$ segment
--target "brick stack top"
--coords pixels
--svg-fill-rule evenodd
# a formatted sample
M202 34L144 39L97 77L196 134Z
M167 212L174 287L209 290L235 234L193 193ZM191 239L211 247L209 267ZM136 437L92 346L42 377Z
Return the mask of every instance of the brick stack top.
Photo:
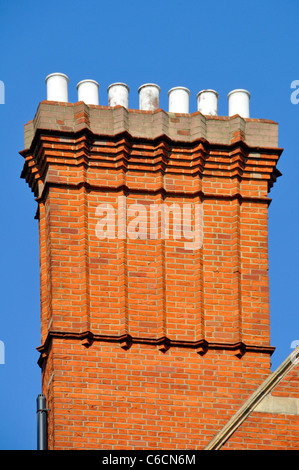
M112 136L125 132L129 133L132 137L148 139L156 139L162 136L166 136L171 140L189 143L203 138L213 144L229 145L236 140L237 135L251 147L263 147L271 149L278 147L278 124L272 120L262 119L243 118L238 115L232 116L205 116L198 111L191 114L179 113L168 113L161 109L150 111L127 109L121 106L112 107L96 105L87 105L83 102L71 103L66 103L50 101L42 101L38 107L35 117L25 125L25 148L28 149L37 130L41 129L62 132L79 132L87 127L93 134Z
M282 150L278 145L278 124L272 120L244 118L238 115L232 116L213 116L203 115L198 111L191 114L177 113L168 113L161 109L149 111L127 109L121 106L114 107L95 105L87 105L83 102L70 103L43 101L39 104L35 117L25 125L25 149L21 153L27 160L22 176L29 178L35 166L34 161L30 157L33 149L37 150L36 141L44 141L44 148L47 148L47 157L54 155L61 157L66 143L71 144L70 135L77 140L83 133L92 146L89 150L96 154L104 144L103 137L108 142L116 139L121 147L112 151L116 154L123 150L123 155L131 153L129 147L132 140L146 144L149 140L154 146L154 153L150 155L153 165L160 163L159 152L165 154L167 161L163 160L172 171L175 165L179 171L190 173L198 171L207 175L217 169L212 154L218 155L216 164L231 172L225 175L231 177L242 174L243 178L252 177L262 180L267 180L267 190L271 188L280 172L275 168ZM200 162L195 158L181 156L180 162L173 164L172 159L177 151L190 150L195 156L199 143L203 146L206 157ZM131 155L127 160L126 165L137 164ZM38 194L35 183L31 180L36 195ZM244 158L232 157L241 152ZM139 160L145 156L144 151Z

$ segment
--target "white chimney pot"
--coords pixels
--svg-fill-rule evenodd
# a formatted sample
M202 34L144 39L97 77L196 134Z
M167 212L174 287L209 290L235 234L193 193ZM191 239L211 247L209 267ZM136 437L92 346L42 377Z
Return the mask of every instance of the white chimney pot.
M143 85L139 87L138 91L139 95L139 109L142 110L148 110L153 111L159 108L159 103L160 87L155 84L149 83Z
M168 93L169 99L169 112L178 113L189 113L189 99L190 93L189 89L188 89L184 87L175 87L171 89L170 89Z
M129 107L129 88L126 84L122 83L114 83L109 86L107 90L108 92L108 102L110 107L118 106L119 105L124 107L127 108Z
M250 94L247 90L241 89L236 89L231 91L228 95L229 116L232 116L237 114L244 118L248 118L250 117L249 106Z
M217 92L213 90L207 89L208 90L203 90L198 93L197 96L197 107L198 111L205 115L217 116L218 114L218 94Z
M83 101L85 104L90 105L99 105L99 93L98 95L99 88L99 84L94 80L87 79L80 81L77 85L78 97L78 101Z
M53 73L48 75L45 80L47 88L47 100L49 101L68 102L68 85L69 79L66 74L58 73Z

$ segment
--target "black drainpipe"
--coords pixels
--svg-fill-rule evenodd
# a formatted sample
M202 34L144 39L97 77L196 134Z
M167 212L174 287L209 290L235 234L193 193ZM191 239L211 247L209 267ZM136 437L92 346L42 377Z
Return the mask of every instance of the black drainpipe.
M37 398L37 450L47 450L47 414L48 410L46 407L46 399L44 395L43 394L39 394Z

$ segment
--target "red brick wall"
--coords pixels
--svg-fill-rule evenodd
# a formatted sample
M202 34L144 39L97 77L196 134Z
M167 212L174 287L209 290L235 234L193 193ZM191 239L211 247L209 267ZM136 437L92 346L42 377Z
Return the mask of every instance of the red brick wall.
M265 378L268 365L268 357L261 357L254 353L247 353L241 360L231 353L223 352L209 352L204 356L198 355L194 349L172 347L165 354L152 345L135 344L125 352L119 345L102 342L94 342L88 350L80 342L69 339L58 338L53 340L52 350L54 374L47 396L54 422L55 431L51 430L49 445L51 449L69 449L76 448L99 449L202 449L239 407Z
M250 416L238 429L222 447L221 450L299 450L299 432L298 415L259 413L253 413Z

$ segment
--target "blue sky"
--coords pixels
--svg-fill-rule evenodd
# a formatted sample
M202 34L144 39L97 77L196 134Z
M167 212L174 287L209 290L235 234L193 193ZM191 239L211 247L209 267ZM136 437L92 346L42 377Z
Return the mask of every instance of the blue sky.
M24 161L18 152L24 148L23 125L33 118L39 102L46 98L45 76L53 72L63 72L69 76L69 102L77 101L76 83L85 78L96 79L100 85L100 104L107 105L107 86L120 80L130 86L130 108L138 108L138 86L153 81L161 87L160 106L167 111L168 107L167 90L181 84L191 89L190 112L196 111L196 92L211 87L219 92L219 115L227 115L227 93L236 88L245 88L251 92L251 117L273 119L279 123L279 146L285 148L277 167L283 174L269 194L273 200L269 209L269 231L271 331L271 344L277 348L271 360L273 370L292 352L291 343L299 339L298 322L298 179L299 105L291 104L291 82L299 79L298 0L212 1L214 2L169 0L133 1L52 0L48 2L31 0L0 0L0 79L5 83L5 104L0 104L1 159L0 205L2 225L0 233L2 249L0 279L1 304L0 323L0 339L5 344L5 364L0 364L0 449L36 449L36 398L41 389L41 378L36 347L40 345L38 223L34 218L36 207L34 196L20 175Z

